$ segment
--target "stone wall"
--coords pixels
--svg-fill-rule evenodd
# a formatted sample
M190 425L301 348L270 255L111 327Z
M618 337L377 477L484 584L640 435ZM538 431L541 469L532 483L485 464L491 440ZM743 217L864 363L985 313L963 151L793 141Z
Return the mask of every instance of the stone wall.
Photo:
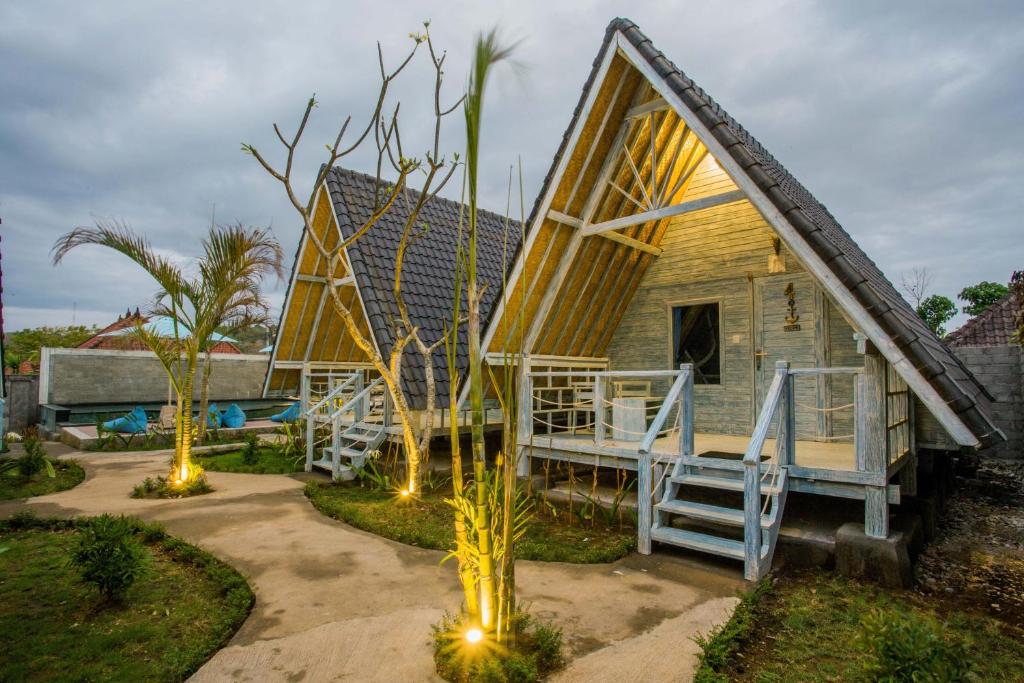
M21 433L29 426L37 424L39 412L37 400L38 392L38 376L15 375L7 378L7 394L4 406L3 428L6 433L12 431Z
M168 400L168 379L158 360L152 352L81 349L43 349L41 361L38 403L68 406L96 404L157 403ZM268 355L216 354L212 357L213 369L210 381L210 401L257 399L262 397L262 387L268 363ZM199 368L194 398L199 399Z

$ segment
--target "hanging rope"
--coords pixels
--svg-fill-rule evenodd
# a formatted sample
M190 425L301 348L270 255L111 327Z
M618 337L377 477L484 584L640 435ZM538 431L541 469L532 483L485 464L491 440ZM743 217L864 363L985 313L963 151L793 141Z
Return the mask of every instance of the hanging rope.
M822 408L798 402L794 404L806 410L809 410L815 412L828 413L853 408L856 404L851 403L828 408Z

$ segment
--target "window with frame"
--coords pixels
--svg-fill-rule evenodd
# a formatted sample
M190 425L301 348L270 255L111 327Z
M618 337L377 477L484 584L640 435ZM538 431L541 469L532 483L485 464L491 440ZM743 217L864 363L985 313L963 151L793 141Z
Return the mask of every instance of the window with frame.
M684 363L693 363L695 384L716 385L722 384L722 362L720 316L720 305L716 302L672 307L673 360L675 368Z

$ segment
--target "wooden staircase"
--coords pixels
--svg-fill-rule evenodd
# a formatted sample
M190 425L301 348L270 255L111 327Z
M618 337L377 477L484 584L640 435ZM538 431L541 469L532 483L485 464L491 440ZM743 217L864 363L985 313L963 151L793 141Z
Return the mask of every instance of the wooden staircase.
M770 569L776 545L788 488L787 472L771 465L761 468L762 483L756 507L757 533L760 537L756 553L748 559L745 533L747 500L735 506L721 502L732 494L743 493L745 483L743 478L742 463L718 458L685 456L678 459L670 475L666 478L663 497L654 505L651 540L745 562L752 571L744 571L748 578L756 580ZM686 528L678 528L670 523L675 519ZM711 497L715 502L706 502Z
M306 471L316 468L330 472L334 480L353 480L371 453L377 449L387 436L386 430L388 417L387 402L381 377L363 387L360 374L339 384L305 413L307 424L307 452ZM317 425L329 425L329 435L317 441Z
M795 450L795 400L793 379L788 362L776 363L776 371L742 460L695 456L693 446L692 369L686 365L651 425L639 449L638 476L639 548L642 553L650 553L652 541L744 561L744 577L755 582L770 571L789 487L787 467L793 462ZM666 477L661 498L651 507L652 494L661 489L661 482L652 482L652 446L669 413L672 403L678 399L680 403L677 414L680 430L680 447L670 474ZM765 461L763 450L773 423L776 431L774 454Z

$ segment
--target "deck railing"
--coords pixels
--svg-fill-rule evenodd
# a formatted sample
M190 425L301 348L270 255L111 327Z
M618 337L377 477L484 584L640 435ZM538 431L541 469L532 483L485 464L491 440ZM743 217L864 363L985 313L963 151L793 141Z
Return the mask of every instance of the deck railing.
M792 464L795 451L796 430L795 415L795 374L789 370L789 362L779 360L776 364L776 371L757 420L750 442L743 457L744 497L744 542L746 563L745 574L748 579L755 580L763 574L762 559L762 545L764 541L761 518L768 504L768 498L762 504L762 485L765 479L772 479L767 492L769 500L773 488L779 485L781 469ZM772 424L778 412L779 417L775 442L775 452L766 468L762 468L761 455Z
M581 437L597 446L605 445L611 439L620 448L635 442L638 454L643 449L651 450L654 441L679 429L677 425L664 429L672 412L682 410L681 394L690 370L623 371L566 370L554 371L529 371L524 373L520 389L519 442L526 445L532 437L541 435ZM659 395L655 385L670 383L670 387L664 396ZM687 402L692 425L692 400Z

